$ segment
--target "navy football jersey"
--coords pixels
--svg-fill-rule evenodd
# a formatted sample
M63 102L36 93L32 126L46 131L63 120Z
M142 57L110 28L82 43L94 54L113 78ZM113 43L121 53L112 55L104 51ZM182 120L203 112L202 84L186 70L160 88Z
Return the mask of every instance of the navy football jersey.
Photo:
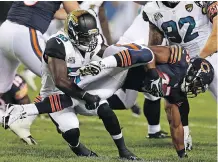
M180 87L183 80L186 74L186 73L190 59L189 54L185 51L181 51L181 53L174 55L171 56L172 60L171 61L173 62L165 64L160 64L156 65L157 71L158 69L160 75L164 80L165 86L163 91L167 94L163 97L165 98L172 104L176 104L181 102L186 98L186 94L182 92ZM142 86L143 88L145 78L148 76L145 71L144 66L140 66L138 67L130 68L125 82L123 88L136 90L142 92Z
M13 84L11 88L8 92L4 93L2 97L0 98L6 103L19 104L19 100L23 99L28 93L28 88L27 84L21 76L17 75L16 75L14 79Z
M42 34L45 33L50 23L54 16L55 12L59 9L62 2L60 1L14 1L8 13L7 18L9 20L16 23L32 28L36 30L39 30Z

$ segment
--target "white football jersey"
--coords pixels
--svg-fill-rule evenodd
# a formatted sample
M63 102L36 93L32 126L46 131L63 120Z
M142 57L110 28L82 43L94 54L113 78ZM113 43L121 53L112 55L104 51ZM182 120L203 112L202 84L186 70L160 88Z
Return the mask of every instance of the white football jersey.
M58 44L63 43L65 51L66 57L65 55L65 60L68 70L68 75L69 77L73 77L75 82L79 82L81 80L76 72L79 68L83 66L86 61L85 60L85 59L76 47L72 45L67 36L64 32L60 31L58 32L50 37L50 39L55 38ZM41 80L42 85L41 89L40 94L43 98L55 93L60 93L58 94L64 93L57 88L56 87L50 72L48 66L48 65L45 60L46 59L43 59L42 64L42 82Z
M167 7L163 3L159 1L157 2L153 1L148 3L144 6L144 11L147 15L150 22L159 28L159 30L163 32L165 36L169 41L169 45L179 44L183 46L189 50L191 58L200 54L200 51L204 46L211 32L211 26L208 18L203 8L203 3L191 1L180 1L176 7L172 8Z

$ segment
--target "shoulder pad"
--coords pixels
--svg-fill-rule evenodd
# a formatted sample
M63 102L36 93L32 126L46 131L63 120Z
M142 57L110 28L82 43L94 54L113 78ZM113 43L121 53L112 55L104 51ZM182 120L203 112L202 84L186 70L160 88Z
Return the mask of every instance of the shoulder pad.
M155 24L155 22L154 18L153 18L156 13L160 12L160 9L158 5L155 1L151 2L150 2L145 5L143 9L143 17L144 21L147 21L152 24Z
M160 8L159 8L158 4L154 1L150 2L149 2L146 4L145 5L143 9L144 12L148 14L154 14L154 13L159 11Z
M65 51L65 47L63 42L60 38L54 37L51 38L47 41L45 50L44 55L48 55L47 56L56 58L60 59L65 60L66 53Z

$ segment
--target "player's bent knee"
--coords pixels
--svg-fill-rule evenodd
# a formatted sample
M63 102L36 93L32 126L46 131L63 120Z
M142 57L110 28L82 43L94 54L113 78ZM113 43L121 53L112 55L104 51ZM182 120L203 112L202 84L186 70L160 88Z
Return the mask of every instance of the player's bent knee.
M63 133L62 132L62 137L72 146L77 146L78 145L80 133L79 128L73 128L75 129L71 129Z
M99 117L102 119L105 118L110 118L114 116L114 112L113 111L109 106L109 104L105 103L101 105L100 105L97 112Z

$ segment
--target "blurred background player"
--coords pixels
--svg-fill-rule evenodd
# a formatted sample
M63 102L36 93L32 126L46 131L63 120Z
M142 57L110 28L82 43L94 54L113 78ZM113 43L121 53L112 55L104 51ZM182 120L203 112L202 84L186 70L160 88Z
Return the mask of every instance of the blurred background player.
M1 104L0 113L0 117L2 120L2 116L4 115L5 108L5 104L27 104L31 103L28 94L28 87L24 79L20 76L16 74L16 75L13 81L13 84L10 90L5 93L4 93L0 99L0 106ZM10 126L10 130L14 132L21 139L26 143L30 145L35 144L37 143L31 135L30 131L30 127L35 118L35 116L31 116L33 117L29 117L22 119L17 120L16 122L11 125ZM1 119L0 121L1 123Z
M54 17L61 18L62 12L58 11L62 2L60 1L53 2L51 1L47 2L43 1L14 1L11 5L10 9L8 12L6 20L2 24L0 28L0 74L5 77L0 77L0 97L11 89L15 76L18 67L21 62L30 70L36 74L36 75L41 76L41 59L45 46L45 40L42 35L47 29L51 21ZM25 120L21 120L11 129L22 138L27 142L31 139L29 128L35 117L31 118L26 118ZM75 9L80 8L77 2L66 1L68 2L63 2L63 6L67 13ZM33 74L28 71L25 71L23 76L27 76L26 78L31 81L31 75ZM26 130L25 138L23 138L23 134ZM25 139L30 135L30 138ZM20 129L18 128L27 128L25 129Z
M61 1L57 2L49 1L51 2L37 1L14 1L7 15L7 19L2 24L0 28L0 34L1 38L0 43L0 47L1 51L0 56L0 73L6 77L0 79L0 94L5 92L10 89L18 66L21 61L26 67L40 77L41 75L40 69L41 65L41 57L45 47L45 41L42 35L47 29L50 23L54 16L58 18L60 13L56 12L59 8L62 3ZM67 13L75 9L80 8L77 2L66 1L68 2L63 2L63 6Z

